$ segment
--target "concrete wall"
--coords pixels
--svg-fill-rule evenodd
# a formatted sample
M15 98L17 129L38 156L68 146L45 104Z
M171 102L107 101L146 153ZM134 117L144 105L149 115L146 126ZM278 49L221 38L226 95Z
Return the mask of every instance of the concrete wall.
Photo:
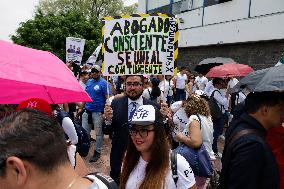
M178 66L184 66L189 67L192 71L196 65L202 60L206 58L213 57L228 57L234 59L236 62L249 65L256 69L260 69L269 67L275 65L279 61L281 53L284 53L284 40L277 40L273 41L260 42L248 43L233 44L223 45L217 45L197 47L185 48L179 48L178 62Z

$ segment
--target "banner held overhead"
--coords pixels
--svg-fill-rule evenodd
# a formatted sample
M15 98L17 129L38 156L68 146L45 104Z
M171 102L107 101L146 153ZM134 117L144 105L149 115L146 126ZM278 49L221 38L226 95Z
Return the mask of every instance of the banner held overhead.
M107 76L118 75L135 75L139 74L148 75L174 75L176 72L176 62L178 51L178 29L177 18L170 15L156 13L158 14L135 14L130 16L106 17L103 20L103 42L102 49L104 61L103 62L103 75Z

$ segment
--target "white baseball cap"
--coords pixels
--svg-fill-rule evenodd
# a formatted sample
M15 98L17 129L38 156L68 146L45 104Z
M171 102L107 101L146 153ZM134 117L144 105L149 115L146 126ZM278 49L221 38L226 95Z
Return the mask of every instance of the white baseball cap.
M132 118L131 123L131 124L140 125L149 125L154 123L155 122L156 114L155 108L151 105L142 105L136 110Z

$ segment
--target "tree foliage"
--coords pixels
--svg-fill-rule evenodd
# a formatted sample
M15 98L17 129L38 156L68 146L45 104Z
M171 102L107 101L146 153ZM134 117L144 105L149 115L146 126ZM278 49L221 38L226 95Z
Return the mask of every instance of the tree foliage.
M115 16L125 14L131 14L136 13L138 4L135 4L130 6L124 7L123 1L121 0L41 0L39 6L36 8L44 14L49 14L51 13L56 15L56 14L64 12L67 12L71 10L75 10L82 13L85 16L89 18L94 17L99 18L99 19L105 16Z
M90 18L88 19L80 13L75 11L68 11L70 12L55 14L49 14L45 15L40 12L37 12L34 18L25 22L20 25L15 34L11 38L14 43L38 49L50 51L56 55L64 61L65 59L66 46L65 45L66 41L66 37L75 37L82 38L86 39L83 61L87 59L95 49L97 45L101 42L101 26L100 22L96 19Z
M41 0L39 5L36 9L34 18L20 24L20 27L16 30L16 34L11 36L11 38L14 43L38 49L50 51L56 55L65 62L66 42L66 37L76 37L86 39L83 58L83 63L89 57L101 41L101 24L99 19L104 16L112 16L124 14L133 14L137 9L137 4L125 8L122 0L47 0Z

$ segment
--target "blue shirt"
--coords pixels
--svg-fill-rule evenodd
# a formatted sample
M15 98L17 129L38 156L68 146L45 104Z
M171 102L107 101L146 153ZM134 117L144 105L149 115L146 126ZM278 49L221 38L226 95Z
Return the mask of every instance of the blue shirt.
M108 85L106 80L102 78L97 79L99 80L90 79L87 81L86 86L86 91L89 95L93 101L91 102L87 102L85 106L85 108L92 112L103 112L104 107L106 102L107 89Z

